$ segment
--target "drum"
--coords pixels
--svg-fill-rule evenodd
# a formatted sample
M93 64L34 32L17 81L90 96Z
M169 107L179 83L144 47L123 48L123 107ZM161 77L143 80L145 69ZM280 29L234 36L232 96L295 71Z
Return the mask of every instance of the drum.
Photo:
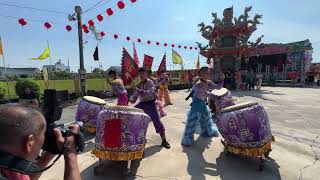
M149 116L139 109L134 108L125 106L109 106L102 110L99 114L97 124L97 128L95 142L95 147L92 151L92 155L93 154L100 159L104 160L123 161L129 161L143 158L143 154L146 143L146 136L148 125L151 120Z
M210 106L214 114L219 113L220 113L221 109L234 105L234 99L233 99L231 94L229 90L225 88L220 88L222 89L215 89L211 91L212 96L211 99Z
M217 120L217 125L218 129L224 140L225 150L232 153L256 157L260 157L264 155L268 155L271 150L271 143L274 139L271 132L269 121L267 114L264 108L256 102L247 102L227 107L222 109L220 114Z
M78 121L82 121L84 124L85 131L91 133L95 133L96 131L96 123L98 116L99 112L105 108L106 102L102 99L96 97L90 96L84 96L80 101L78 104L77 113L76 111L76 116L75 120Z

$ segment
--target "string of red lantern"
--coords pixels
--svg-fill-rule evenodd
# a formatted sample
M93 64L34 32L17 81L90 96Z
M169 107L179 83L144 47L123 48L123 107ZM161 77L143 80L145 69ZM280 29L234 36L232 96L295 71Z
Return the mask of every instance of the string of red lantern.
M184 45L186 46L183 46L184 49L186 50L190 49L188 50L196 50L197 52L198 48L199 47L188 46ZM133 41L133 38L129 36L123 36L126 41ZM116 34L113 34L113 39L117 40L118 39L120 38L119 34L115 33ZM137 38L136 41L137 41L139 45L140 44L143 42L141 38ZM152 43L151 40L146 40L148 41L145 41L148 46L153 44ZM102 31L103 32L100 32L101 37L104 38L105 35L106 37L106 33ZM158 41L156 41L155 44L156 46L160 46L161 43ZM164 47L168 47L168 43L166 42L164 43L163 44ZM175 44L171 44L172 49L173 48L177 46ZM88 26L84 25L83 26L84 32L87 27ZM178 45L177 48L181 49L182 47L181 45ZM108 33L111 34L112 34L112 33Z
M125 8L125 2L123 0L119 0L117 3L117 7L121 10ZM18 21L19 24L23 27L27 25L27 21L23 18L20 18ZM114 13L114 12L112 8L108 8L106 9L106 13L108 16L112 16ZM97 22L101 22L105 19L104 18L102 14L98 14L96 17L96 19L99 21ZM44 25L45 28L48 29L52 28L52 24L48 22L45 22ZM90 26L94 26L95 24L93 20L92 19L88 21L88 25ZM73 28L69 25L66 25L65 28L69 33L72 29ZM85 33L89 33L89 31L88 27L84 28L83 29ZM129 0L133 3L137 2L137 0Z

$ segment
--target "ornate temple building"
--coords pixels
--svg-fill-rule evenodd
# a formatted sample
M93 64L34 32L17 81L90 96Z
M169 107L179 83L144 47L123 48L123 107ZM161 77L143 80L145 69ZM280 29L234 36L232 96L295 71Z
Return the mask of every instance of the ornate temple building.
M298 72L300 78L303 82L303 74L310 64L312 55L312 48L311 43L307 40L299 42L286 44L262 44L261 41L264 36L263 34L253 42L249 41L252 34L256 31L259 24L261 24L262 15L255 14L252 19L249 14L252 8L251 6L245 8L243 14L238 17L234 17L233 12L233 7L227 8L223 11L223 18L221 19L217 18L217 13L212 13L213 20L211 25L206 25L203 22L198 25L203 37L209 42L204 47L201 43L197 43L200 50L201 55L207 58L207 62L213 69L213 80L217 80L219 74L217 73L229 71L233 72L238 71L245 71L245 70L263 73L265 80L268 79L271 74L277 78L284 80L288 78L288 73L294 70Z

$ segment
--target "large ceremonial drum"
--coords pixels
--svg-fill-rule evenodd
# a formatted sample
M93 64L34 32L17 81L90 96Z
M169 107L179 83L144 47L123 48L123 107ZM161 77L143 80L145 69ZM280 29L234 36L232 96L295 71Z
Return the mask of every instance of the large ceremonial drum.
M274 139L271 132L269 121L267 114L264 108L256 102L247 102L227 107L222 109L220 114L217 120L217 126L220 133L224 139L224 142L226 151L236 154L238 154L257 157L261 156L266 155L271 151L271 143Z
M144 149L146 144L146 136L148 125L151 120L149 116L139 109L134 108L125 106L109 106L100 112L97 123L97 128L95 142L95 147L92 151L92 155L93 154L100 159L106 160L121 161L128 161L132 160L141 159L143 156Z
M222 89L215 89L211 91L211 100L210 104L211 108L212 109L214 113L218 113L222 110L221 109L234 105L234 99L233 99L231 94L229 90L225 88L220 88Z
M82 121L84 124L85 131L92 133L95 133L96 129L96 124L99 112L105 108L106 102L102 99L96 97L90 96L84 96L80 101L78 104L77 113L76 111L76 116L75 120L78 121Z

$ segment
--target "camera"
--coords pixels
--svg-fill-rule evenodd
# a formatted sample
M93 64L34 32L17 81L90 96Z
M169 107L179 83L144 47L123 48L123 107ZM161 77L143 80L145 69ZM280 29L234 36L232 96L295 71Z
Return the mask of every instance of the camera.
M44 92L44 98L42 111L45 118L46 119L47 127L45 135L45 140L42 149L53 154L59 154L63 153L59 150L56 140L56 138L54 133L54 129L58 129L61 131L62 135L65 139L70 136L74 136L76 137L77 147L77 151L83 151L84 147L84 136L80 130L80 132L76 133L73 133L69 128L64 126L64 124L56 124L55 122L59 120L60 120L63 110L63 106L62 108L61 101L57 98L56 93L57 95L56 90L50 89L46 89ZM81 131L83 129L83 123L81 122L76 122L71 124L75 124L79 126Z

